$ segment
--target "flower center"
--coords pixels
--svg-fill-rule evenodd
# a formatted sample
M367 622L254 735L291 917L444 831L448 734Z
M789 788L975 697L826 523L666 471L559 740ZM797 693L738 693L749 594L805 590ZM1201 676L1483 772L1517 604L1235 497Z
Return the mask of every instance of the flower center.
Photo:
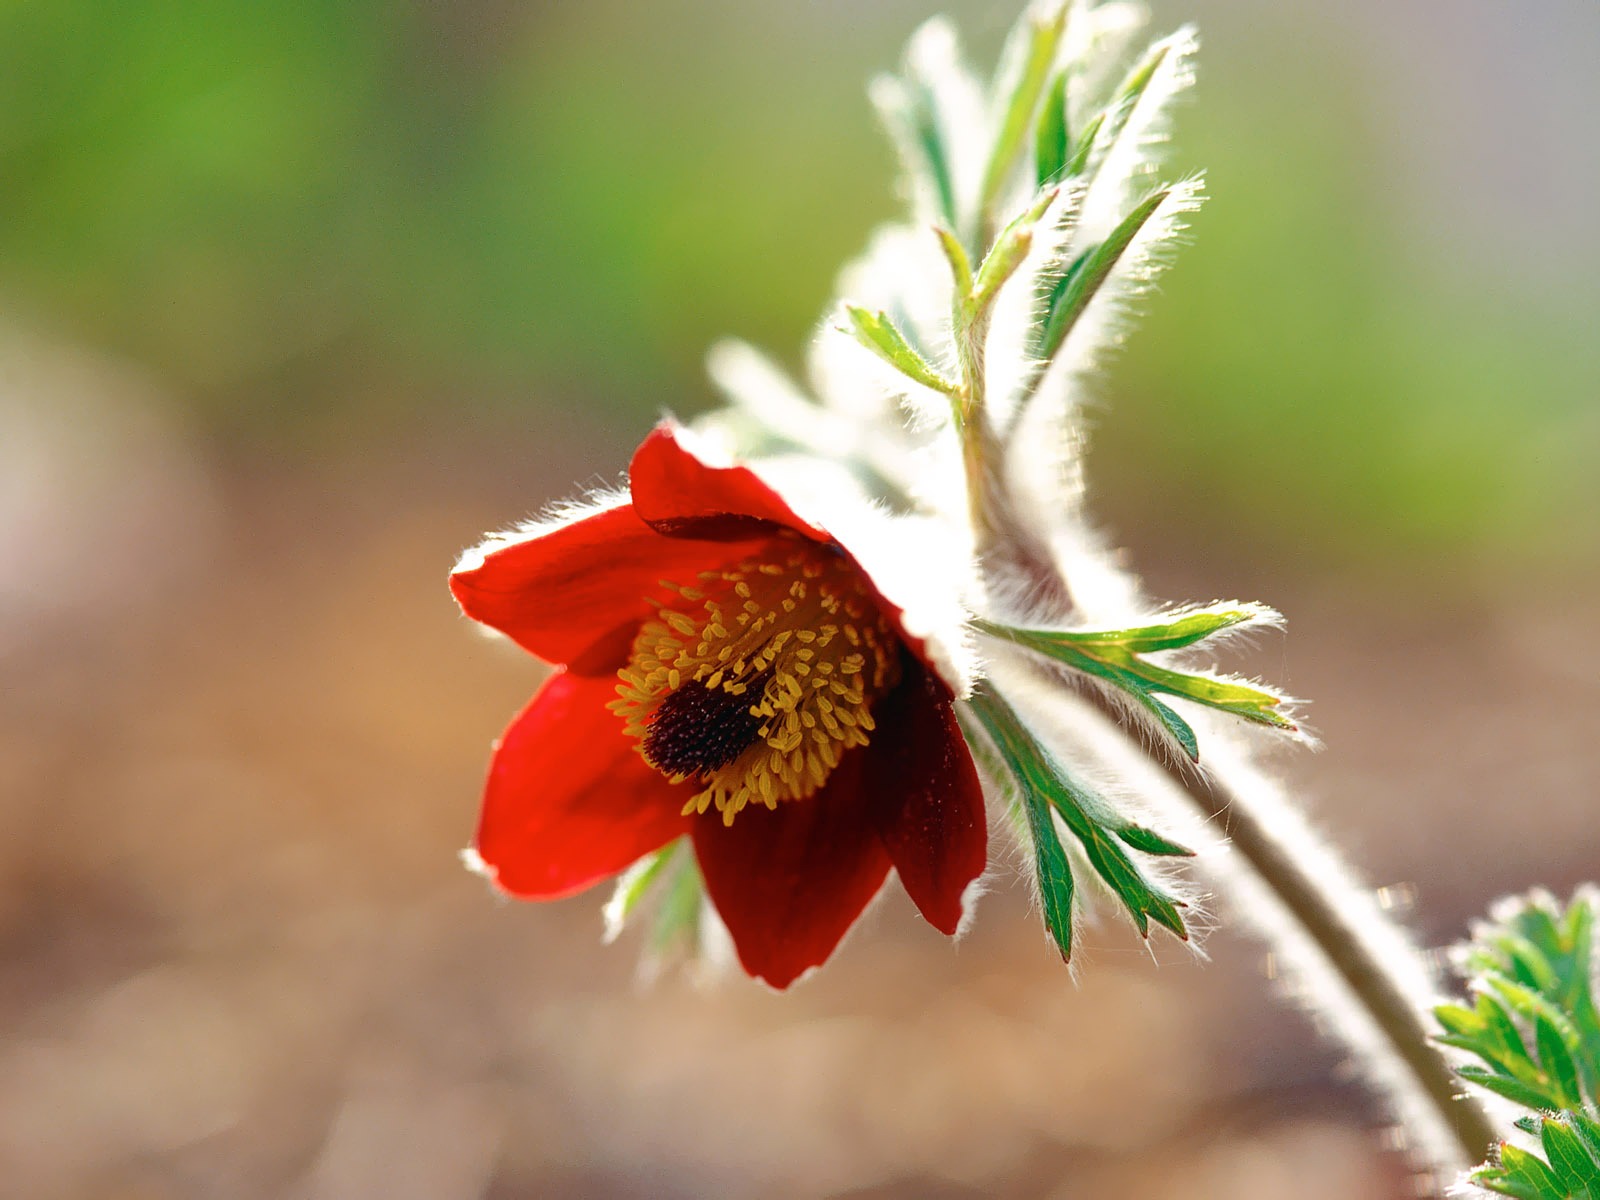
M759 555L722 570L701 573L692 587L663 580L674 595L637 633L628 663L619 673L618 700L611 702L647 762L676 783L693 779L703 785L684 805L684 813L704 813L714 805L727 824L751 801L774 809L779 801L807 798L820 788L847 749L866 744L874 727L871 706L899 680L898 641L853 564L841 554L800 538L778 537Z

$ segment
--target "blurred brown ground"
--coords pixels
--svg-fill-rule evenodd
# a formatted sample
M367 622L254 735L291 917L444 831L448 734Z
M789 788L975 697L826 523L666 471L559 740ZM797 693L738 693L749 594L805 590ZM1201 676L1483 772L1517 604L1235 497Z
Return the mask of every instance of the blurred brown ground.
M1375 1198L1407 1194L1403 1164L1384 1149L1374 1109L1305 1019L1274 1004L1257 948L1220 931L1204 964L1163 943L1152 957L1113 921L1092 931L1076 983L1049 950L1022 887L1003 876L969 937L953 949L892 893L819 976L781 997L736 978L705 991L675 976L646 991L632 985L635 945L600 946L599 895L545 907L500 904L455 861L471 830L488 741L537 683L536 664L478 636L448 600L443 579L457 550L595 474L612 478L636 429L482 446L422 429L346 461L231 460L166 423L122 375L47 352L9 362L0 531L8 561L0 614L0 1194L43 1198L896 1197ZM1287 610L1292 630L1247 665L1309 697L1328 751L1283 759L1327 828L1377 882L1415 884L1417 925L1432 944L1452 940L1497 892L1541 881L1559 890L1596 872L1593 807L1600 776L1594 606L1535 586L1514 619L1492 589L1424 581L1397 603L1371 584L1340 588L1280 563L1186 562L1154 542L1135 548L1159 595L1257 594Z

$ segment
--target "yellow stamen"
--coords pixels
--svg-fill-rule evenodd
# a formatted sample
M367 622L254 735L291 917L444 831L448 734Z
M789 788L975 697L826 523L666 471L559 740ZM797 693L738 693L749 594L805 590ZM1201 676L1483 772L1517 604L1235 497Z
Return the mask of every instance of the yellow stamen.
M899 679L898 639L873 599L857 568L838 552L791 535L779 535L760 554L722 570L701 573L691 584L662 581L674 594L637 633L627 665L619 672L618 699L611 703L648 763L677 783L692 779L703 785L684 805L685 815L717 808L726 824L752 801L774 809L778 802L807 798L820 788L847 749L866 744L875 725L870 709Z

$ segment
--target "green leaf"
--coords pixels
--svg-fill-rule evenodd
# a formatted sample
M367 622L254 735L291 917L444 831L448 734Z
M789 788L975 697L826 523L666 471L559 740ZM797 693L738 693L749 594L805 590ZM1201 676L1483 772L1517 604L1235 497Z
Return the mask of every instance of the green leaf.
M1022 787L1019 792L1027 818L1034 849L1036 876L1046 927L1059 948L1063 961L1069 961L1072 952L1074 884L1069 861L1056 831L1050 808L1036 792Z
M1247 604L1236 606L1202 609L1185 613L1171 621L1124 629L1077 633L1073 637L1083 645L1100 644L1115 645L1133 654L1182 649L1224 630L1247 624L1262 624L1278 621L1278 614L1262 606Z
M1124 847L1156 846L1161 854L1183 854L1185 849L1121 817L1110 803L1074 778L1036 739L1013 709L992 690L977 691L966 703L1005 764L1029 807L1029 820L1037 847L1043 822L1037 811L1053 809L1080 845L1091 867L1127 910L1142 934L1147 937L1151 918L1184 940L1188 936L1178 903L1142 874ZM1054 824L1047 826L1054 837Z
M652 930L651 943L652 952L659 955L682 943L693 944L697 939L697 932L704 891L699 869L692 853L677 855L670 877L664 885L664 895Z
M908 100L906 118L912 143L920 153L924 170L933 187L942 219L954 227L959 220L954 180L935 101L931 89L915 79L906 79L905 84Z
M1044 99L1035 135L1035 175L1038 186L1043 187L1059 181L1064 174L1071 148L1068 124L1067 99L1068 72L1062 71L1056 74Z
M1546 951L1529 939L1518 937L1506 937L1499 943L1511 974L1519 983L1544 995L1557 996L1563 992L1563 982L1551 963ZM1558 946L1559 942L1553 938L1550 945ZM1553 935L1555 931L1552 923L1550 930Z
M1111 107L1115 109L1127 109L1137 102L1148 86L1156 71L1169 54L1172 46L1172 38L1158 41L1148 49L1145 56L1126 76Z
M964 319L969 325L983 318L1001 288L1020 267L1031 247L1036 223L1058 194L1055 189L1049 189L1036 197L1033 204L1007 224L996 238L994 245L977 270L970 292L963 305Z
M1070 961L1074 921L1074 883L1070 863L1059 838L1048 802L1036 789L1025 786L998 738L984 738L977 730L988 728L980 717L975 728L967 713L963 711L957 714L964 734L976 758L991 776L1000 781L1009 773L1013 786L1007 788L1011 799L1011 814L1020 824L1025 823L1028 837L1034 851L1035 877L1046 927L1065 961ZM978 706L968 706L975 713Z
M1089 159L1105 121L1105 112L1095 114L1085 126L1073 151L1062 173L1063 179L1072 179L1082 176L1087 167Z
M1457 1073L1464 1079L1526 1107L1536 1109L1551 1109L1550 1097L1538 1086L1526 1083L1511 1076L1479 1067L1468 1065L1458 1068Z
M1565 1187L1574 1193L1587 1189L1600 1182L1600 1168L1587 1152L1583 1143L1570 1125L1556 1117L1544 1120L1541 1132L1541 1142L1549 1165Z
M1124 218L1102 244L1082 254L1058 276L1044 275L1040 281L1040 298L1044 315L1035 337L1034 354L1039 359L1051 359L1061 347L1074 324L1087 308L1140 231L1170 193L1170 189L1162 188L1150 194Z
M1527 1200L1570 1200L1570 1195L1550 1168L1536 1156L1505 1142L1500 1148L1500 1166L1479 1172L1474 1178L1497 1191Z
M1117 835L1126 843L1139 851L1156 856L1194 857L1195 851L1169 840L1149 829L1131 823L1116 830Z
M930 86L911 69L898 76L884 76L873 86L872 98L900 156L903 170L919 193L926 192L938 218L955 228L958 221L955 186L937 101Z
M886 314L880 311L875 313L854 305L845 305L851 325L850 331L858 342L912 380L924 386L947 395L956 394L956 385L945 379L920 356Z
M1460 1078L1512 1101L1526 1110L1513 1121L1518 1129L1538 1135L1547 1160L1510 1146L1502 1147L1499 1160L1474 1171L1473 1180L1501 1194L1545 1200L1600 1200L1600 1127L1592 1107L1600 1064L1600 1045L1594 1040L1597 1023L1589 964L1593 951L1593 889L1586 887L1562 911L1548 895L1538 892L1499 903L1494 925L1478 926L1460 961L1477 996L1473 1009L1443 1004L1434 1013L1445 1034L1439 1042L1466 1050L1486 1063L1457 1068Z
M1157 71L1170 54L1179 34L1152 44L1143 57L1126 76L1104 111L1103 137L1098 136L1090 151L1098 149L1099 153L1094 155L1096 162L1102 162L1126 129L1135 110Z
M1481 1018L1472 1010L1458 1004L1440 1004L1433 1009L1435 1018L1452 1034L1467 1038L1481 1034L1484 1026Z
M1536 1045L1541 1063L1548 1078L1553 1095L1561 1108L1579 1108L1585 1103L1576 1068L1565 1040L1553 1024L1541 1015L1535 1018Z
M1013 75L999 130L994 142L980 191L980 212L989 213L1000 195L1026 142L1028 130L1047 82L1066 23L1067 6L1061 3L1048 13L1030 13L1023 17L1025 46L1022 53L1007 56L1015 61L1014 69L1002 73Z
M1136 658L1127 668L1141 679L1149 689L1185 698L1253 722L1285 730L1295 730L1294 723L1278 711L1284 698L1263 689L1204 676L1164 668Z
M1548 956L1559 955L1570 942L1564 937L1561 926L1565 921L1558 923L1557 918L1542 905L1535 904L1521 910L1513 923L1515 928L1506 931L1499 940L1503 948L1515 943L1534 950L1536 954Z
M1483 1047L1479 1052L1481 1056L1497 1065L1505 1072L1533 1085L1539 1082L1541 1074L1528 1053L1518 1028L1497 1001L1486 993L1478 997L1477 1009L1485 1024ZM1551 1108L1558 1106L1545 1100L1538 1107Z
M611 897L602 910L606 928L605 941L610 942L619 936L640 903L674 860L684 846L684 839L678 839L661 849L639 859L619 876Z
M1087 655L1061 653L1052 656L1084 672L1106 680L1116 685L1154 717L1157 721L1178 743L1190 761L1199 762L1199 747L1196 732L1177 712L1154 696L1150 687L1136 675Z
M1148 920L1151 913L1148 887L1122 847L1099 827L1086 824L1079 837L1086 856L1097 873L1123 902L1136 924L1142 936L1148 936ZM1064 808L1057 799L1058 812Z
M952 272L954 288L958 303L966 304L974 289L973 272L970 259L964 246L949 228L938 226L934 230Z
M1157 665L1142 657L1143 651L1185 648L1223 630L1250 623L1263 623L1277 620L1273 611L1256 606L1220 606L1181 615L1170 622L1116 630L1082 631L1012 627L980 619L974 624L983 632L1013 642L1046 657L1115 685L1153 716L1193 762L1199 759L1199 745L1193 729L1175 710L1156 698L1158 694L1181 697L1260 724L1292 732L1294 723L1279 710L1286 704L1282 696L1261 688Z
M1199 748L1197 735L1191 726L1174 710L1150 694L1147 688L1128 689L1148 709L1179 744L1191 762L1199 762Z
M1591 1160L1600 1163L1600 1124L1581 1111L1568 1114L1574 1131L1583 1145L1585 1152Z

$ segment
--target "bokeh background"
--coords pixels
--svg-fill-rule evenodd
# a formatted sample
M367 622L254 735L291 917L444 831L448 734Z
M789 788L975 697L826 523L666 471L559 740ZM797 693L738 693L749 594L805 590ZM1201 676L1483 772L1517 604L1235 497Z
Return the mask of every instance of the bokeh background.
M780 998L748 984L633 986L633 944L603 950L596 902L504 906L458 867L490 738L536 684L535 664L476 637L448 600L443 577L461 547L584 483L610 479L658 412L704 409L703 349L732 332L796 364L838 266L895 207L888 157L862 93L928 9L912 0L511 2L57 3L0 6L0 1192L25 1197L1041 1197L1389 1197L1408 1190L1373 1107L1306 1019L1274 1002L1260 948L1221 930L1204 964L1104 923L1073 983L1045 943L1023 887L1001 876L973 934L953 950L891 895L818 978ZM1091 467L1099 516L1160 597L1265 599L1287 612L1291 631L1237 664L1309 697L1328 750L1279 760L1320 821L1437 946L1504 890L1596 878L1600 784L1600 436L1599 9L1589 0L1514 6L1457 1L1160 0L1155 26L1202 25L1202 81L1179 126L1177 169L1206 168L1214 200L1104 390ZM1014 6L951 1L979 62L991 61Z

